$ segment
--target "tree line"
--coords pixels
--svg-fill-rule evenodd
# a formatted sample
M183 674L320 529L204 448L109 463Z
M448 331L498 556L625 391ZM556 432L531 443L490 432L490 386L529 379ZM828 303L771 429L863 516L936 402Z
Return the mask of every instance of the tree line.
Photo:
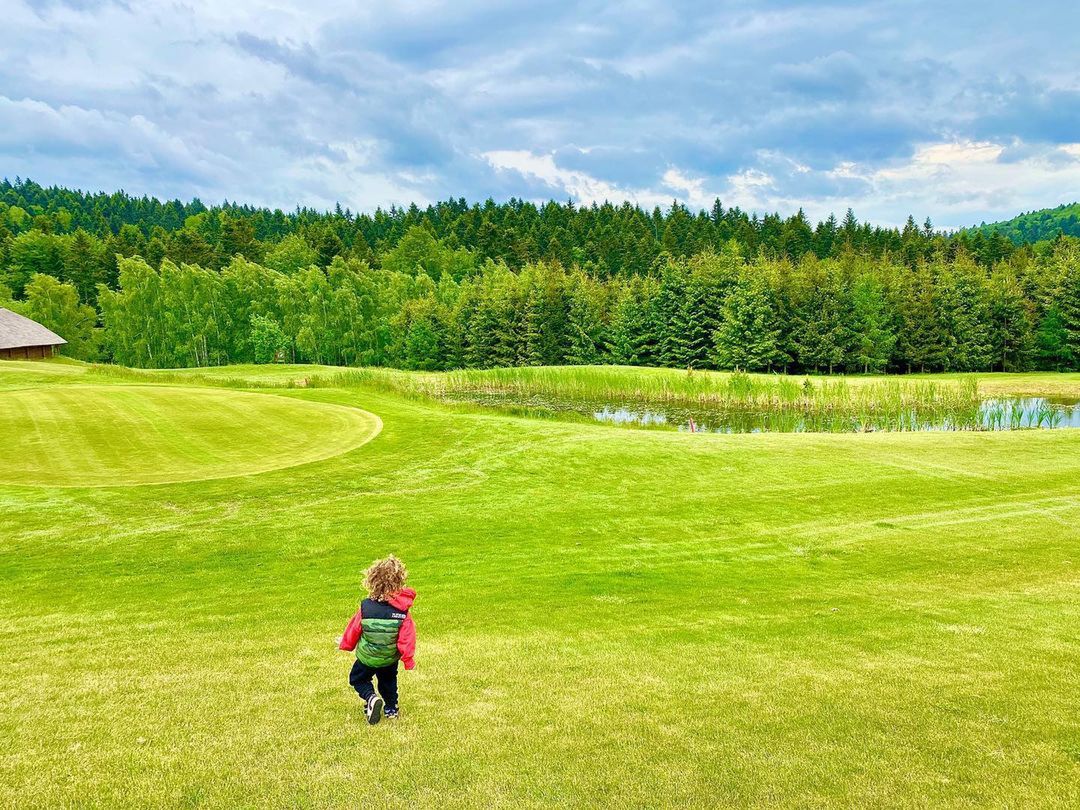
M790 371L864 371L1072 369L1080 366L1080 288L1076 240L1064 237L1021 246L995 232L939 233L930 223L889 230L858 222L852 212L811 225L803 214L755 216L717 202L710 211L692 212L680 205L648 212L635 206L509 203L468 206L463 200L363 214L298 209L291 213L231 204L216 206L42 187L30 181L0 182L0 300L66 336L74 356L151 367L274 361L390 365L423 370L525 364L600 363Z
M449 245L419 226L377 263L338 255L322 267L300 244L278 243L277 257L262 264L238 255L220 269L163 258L155 265L142 256L118 257L115 283L96 287L96 308L82 300L76 279L33 273L17 300L8 302L68 338L72 354L140 367L175 367L282 361L343 365L385 365L412 369L596 363L797 372L877 372L1080 369L1080 241L1065 237L986 267L965 252L944 251L911 267L902 261L850 252L822 259L810 252L797 259L746 254L736 241L683 258L663 256L646 272L605 277L558 261L529 262L518 269Z
M537 262L557 262L602 279L650 273L662 258L683 259L735 243L743 255L798 261L810 253L822 260L851 252L913 266L941 255L954 257L962 253L986 267L1032 249L1026 244L1018 244L991 228L949 234L936 231L929 219L918 225L912 216L902 228L885 228L858 221L853 211L812 224L801 210L786 218L774 213L761 216L715 202L709 210L692 211L679 203L649 211L628 203L581 206L551 201L542 205L515 199L503 203L450 200L422 208L415 205L359 214L340 208L322 212L300 207L291 212L231 204L208 207L198 200L184 202L132 197L122 192L92 194L18 180L0 182L0 269L18 296L33 273L43 273L75 283L83 300L93 304L98 283L114 288L118 273L117 257L141 256L156 268L163 259L220 271L237 255L283 272L312 263L326 268L337 255L381 268L386 257L409 252L396 250L420 228L449 250L465 251L479 263L490 260L516 270Z
M1021 214L1007 221L980 225L979 230L988 235L998 233L1006 237L1016 244L1032 243L1054 239L1059 235L1080 237L1080 202L1061 205L1055 208L1042 209Z

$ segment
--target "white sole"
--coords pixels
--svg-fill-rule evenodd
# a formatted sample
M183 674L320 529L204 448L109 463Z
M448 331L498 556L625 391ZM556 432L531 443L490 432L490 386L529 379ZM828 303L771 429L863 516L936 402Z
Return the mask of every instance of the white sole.
M368 715L368 724L373 725L379 723L381 719L384 703L383 699L380 697L376 697L372 705L371 711Z

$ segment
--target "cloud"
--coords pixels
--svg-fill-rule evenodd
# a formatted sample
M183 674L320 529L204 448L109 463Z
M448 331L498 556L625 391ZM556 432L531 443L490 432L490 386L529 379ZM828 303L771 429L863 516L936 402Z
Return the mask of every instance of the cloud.
M971 223L967 213L973 210L1017 212L1045 206L1062 189L1080 189L1080 143L1045 146L1028 150L1024 156L1013 159L1003 159L1009 152L1009 145L987 141L959 141L921 145L910 160L898 165L866 171L871 193L865 208L888 203L897 209L906 201L911 214L916 212L914 204L922 198L927 188L933 188L936 199L936 221L939 226L960 227Z
M15 100L0 96L0 149L5 154L21 155L30 164L35 160L78 157L112 163L124 162L137 171L148 175L197 182L208 180L225 168L215 155L204 153L190 145L182 138L164 131L142 115L129 116L68 105L53 107L44 102L29 99Z
M662 178L664 186L675 191L677 196L686 202L691 207L701 209L709 207L717 195L709 193L706 189L706 179L701 177L693 177L676 168L668 168Z
M1026 147L1022 155L1008 158L1015 145L983 141L951 141L918 145L910 157L880 165L843 162L826 171L807 170L775 164L773 174L752 170L730 177L727 188L718 189L721 196L757 210L790 210L802 206L814 219L852 207L865 219L884 224L901 225L909 213L920 220L929 215L938 227L959 228L985 219L971 212L1018 212L1046 206L1046 201L1060 195L1060 189L1080 189L1080 143ZM928 189L932 189L935 203L932 212L923 205Z
M496 171L517 173L523 177L541 181L550 192L547 197L561 197L568 196L576 201L588 203L621 202L627 200L646 207L670 203L668 195L657 196L656 192L646 189L633 189L616 186L581 171L558 167L552 154L537 154L522 150L504 150L484 153L484 157Z
M0 62L0 173L83 187L281 206L344 204L356 210L456 197L603 200L667 205L674 196L694 207L708 207L713 198L761 212L802 207L813 217L852 206L861 217L901 223L909 212L945 224L966 224L1074 199L1080 194L1073 149L1080 132L1080 87L1072 62L1080 44L1080 6L1018 7L1005 0L936 2L745 0L524 3L489 0L387 4L171 0L32 3L14 0L5 9L5 59Z

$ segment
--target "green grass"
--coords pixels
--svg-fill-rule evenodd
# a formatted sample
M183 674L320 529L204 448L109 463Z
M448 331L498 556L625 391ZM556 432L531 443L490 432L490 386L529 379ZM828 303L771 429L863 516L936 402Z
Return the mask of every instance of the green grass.
M986 433L704 435L630 430L451 409L373 385L210 391L277 403L283 408L331 406L381 416L383 429L374 439L331 458L246 476L143 486L75 487L0 485L0 801L5 806L527 806L531 805L1074 806L1080 803L1080 430ZM391 551L407 560L417 590L418 668L402 675L402 719L367 728L345 678L351 660L333 644L359 597L359 575L368 561ZM111 386L130 392L139 381L65 364L0 364L0 415L30 388L53 403L76 395L86 420L122 402L96 393ZM175 373L147 390L202 409L212 380L238 380L257 372L243 367L193 375L190 390ZM114 443L122 436L55 413L36 427L57 458L76 458L62 440L74 430ZM253 436L244 420L213 431L222 454L237 452ZM1074 380L1030 374L1023 385L1069 387ZM152 476L164 452L159 444L139 454ZM0 477L10 481L12 435L7 427ZM272 386L305 377L299 369L276 371ZM287 424L272 435L290 442Z
M560 401L629 401L647 403L673 403L714 407L813 411L820 412L875 407L884 411L899 408L953 409L970 407L980 396L993 397L1030 395L1080 399L1080 374L958 374L890 376L878 375L820 377L678 370L615 366L525 367L439 372L405 372L386 368L338 369L319 367L316 373L283 366L274 378L283 385L302 384L319 387L373 387L414 397L451 400L486 394ZM206 370L202 378L235 384L260 381L260 366ZM126 372L146 375L163 372Z
M54 486L94 486L163 483L247 475L321 460L350 451L374 436L382 426L377 417L360 410L244 392L158 386L105 386L83 385L21 389L3 394L0 416L0 443L6 450L6 462L0 470L0 483Z

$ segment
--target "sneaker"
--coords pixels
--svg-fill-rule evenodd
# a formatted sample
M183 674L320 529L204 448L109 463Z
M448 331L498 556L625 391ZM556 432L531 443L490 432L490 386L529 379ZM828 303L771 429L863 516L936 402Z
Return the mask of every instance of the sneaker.
M384 702L382 698L377 695L373 695L367 702L365 708L365 712L369 724L373 725L378 723L381 719Z
M398 711L395 707L394 709L385 709L384 716L389 720L398 718Z

